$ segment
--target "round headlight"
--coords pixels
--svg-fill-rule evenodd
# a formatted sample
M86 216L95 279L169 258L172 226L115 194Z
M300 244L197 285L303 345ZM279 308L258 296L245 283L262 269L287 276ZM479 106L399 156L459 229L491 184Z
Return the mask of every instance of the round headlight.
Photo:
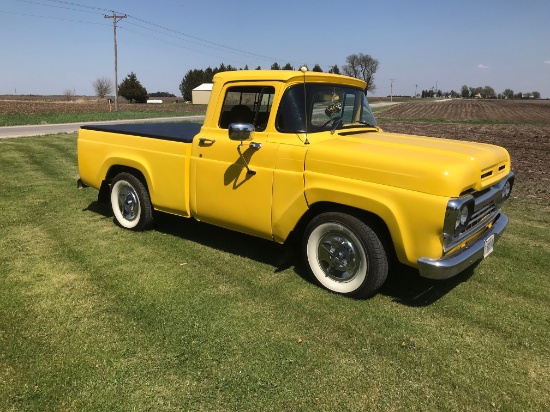
M462 205L462 206L458 212L455 225L455 229L456 229L463 226L467 223L469 215L469 210L466 204L464 205Z
M510 196L511 190L511 184L509 180L505 183L505 184L502 190L502 196L503 200L505 200Z

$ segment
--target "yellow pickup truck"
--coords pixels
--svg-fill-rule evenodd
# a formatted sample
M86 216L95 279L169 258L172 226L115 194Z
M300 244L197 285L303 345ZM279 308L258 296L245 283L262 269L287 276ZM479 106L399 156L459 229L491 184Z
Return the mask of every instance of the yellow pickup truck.
M386 279L390 260L396 257L401 263L417 268L422 276L438 279L454 276L489 255L508 222L500 207L510 196L514 180L508 151L498 146L428 137L385 133L378 127L364 93L366 84L361 80L339 75L302 71L258 71L222 72L214 77L212 92L203 125L189 123L85 126L79 131L78 142L79 187L92 187L99 190L98 201L110 202L117 224L131 230L143 230L152 227L155 211L188 217L277 242L292 244L298 239L306 266L322 286L334 292L355 297L375 295Z

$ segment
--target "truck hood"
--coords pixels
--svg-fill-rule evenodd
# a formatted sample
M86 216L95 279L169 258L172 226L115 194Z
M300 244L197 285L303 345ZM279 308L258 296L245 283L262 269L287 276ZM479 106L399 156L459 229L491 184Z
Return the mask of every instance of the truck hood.
M306 158L306 172L329 174L335 176L391 186L440 196L457 197L466 190L473 189L478 191L492 185L510 172L510 159L507 151L502 147L486 144L429 137L387 133L380 131L374 131L359 134L334 136L327 140L312 143L309 147Z

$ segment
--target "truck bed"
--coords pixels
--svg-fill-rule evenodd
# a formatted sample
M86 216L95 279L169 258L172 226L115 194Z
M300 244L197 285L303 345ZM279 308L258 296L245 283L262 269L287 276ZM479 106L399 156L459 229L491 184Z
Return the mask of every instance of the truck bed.
M192 143L194 135L198 134L202 125L195 123L148 123L146 124L123 124L101 125L83 125L81 129L100 131L137 136L188 143Z

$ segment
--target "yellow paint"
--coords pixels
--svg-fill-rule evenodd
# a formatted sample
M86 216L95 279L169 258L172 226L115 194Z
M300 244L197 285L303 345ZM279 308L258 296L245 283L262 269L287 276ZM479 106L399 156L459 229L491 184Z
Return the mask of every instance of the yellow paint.
M280 99L286 88L304 81L303 73L291 71L239 71L216 74L204 125L192 144L87 130L80 130L78 144L79 177L88 185L98 189L112 166L127 166L140 171L146 180L155 209L207 222L282 243L309 208L320 202L346 206L369 212L380 217L388 226L399 260L414 267L419 257L439 258L442 254L442 228L447 202L468 190L481 190L496 183L510 172L510 160L507 151L496 146L435 138L384 133L381 129L371 129L365 133L346 136L327 132L311 134L306 138L305 134L280 134L275 127L275 116ZM227 129L219 128L218 121L227 88L241 85L265 85L276 89L266 130L254 133L241 149L250 169L256 173L249 175L237 149L240 143L229 139ZM320 73L308 72L305 77L308 82L342 83L364 88L365 83L356 79ZM199 138L210 139L211 144L199 144ZM258 144L260 148L251 148L251 143Z

